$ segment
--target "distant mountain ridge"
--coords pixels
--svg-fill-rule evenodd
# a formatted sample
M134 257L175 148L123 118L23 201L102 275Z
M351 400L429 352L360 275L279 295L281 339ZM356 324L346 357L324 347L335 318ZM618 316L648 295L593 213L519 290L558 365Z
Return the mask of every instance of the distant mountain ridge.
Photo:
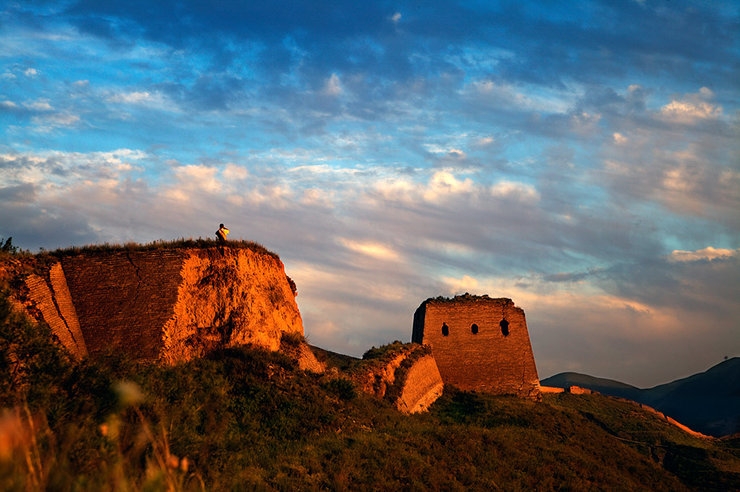
M605 395L629 399L652 407L696 431L717 437L740 433L740 357L734 357L720 363L704 372L651 388L643 389L616 381L572 372L564 372L540 381L542 386L565 388L577 386L595 391Z

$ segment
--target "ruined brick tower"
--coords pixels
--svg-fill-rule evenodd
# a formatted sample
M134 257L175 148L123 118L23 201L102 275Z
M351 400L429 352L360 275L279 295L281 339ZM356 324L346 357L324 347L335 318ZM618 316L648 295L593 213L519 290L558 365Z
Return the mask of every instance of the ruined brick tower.
M516 306L511 299L503 298L494 299L487 296L475 296L467 294L450 299L441 297L428 299L421 304L414 314L412 342L430 345L444 383L453 385L464 390L473 390L502 395L514 395L531 398L540 398L539 381L527 328L524 311Z

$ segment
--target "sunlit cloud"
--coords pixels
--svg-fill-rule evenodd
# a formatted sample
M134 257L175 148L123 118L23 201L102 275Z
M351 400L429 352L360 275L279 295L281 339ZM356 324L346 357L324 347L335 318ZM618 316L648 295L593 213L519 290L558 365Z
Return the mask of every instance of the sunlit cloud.
M674 99L660 109L660 116L669 121L689 124L701 120L716 119L722 116L723 108L718 105L711 104L708 100L714 96L713 92L706 87L702 87L697 94L690 94L681 99Z
M522 183L507 181L504 181L497 183L491 187L491 194L495 197L514 199L518 201L534 203L540 200L540 196L536 189L531 185Z
M680 250L673 250L669 257L669 261L674 262L685 262L708 261L727 259L736 256L740 251L740 250L736 250L721 248L716 248L709 246L699 250L692 251Z
M454 176L454 174L448 171L437 171L431 176L428 186L424 192L424 199L431 202L454 195L467 194L473 191L474 187L472 179L468 178L460 180Z
M621 133L617 132L613 133L613 140L615 144L620 145L626 144L628 142L628 138Z
M351 251L377 259L387 261L398 261L400 257L399 253L389 246L383 244L370 241L358 241L345 238L340 238L339 241L342 245Z

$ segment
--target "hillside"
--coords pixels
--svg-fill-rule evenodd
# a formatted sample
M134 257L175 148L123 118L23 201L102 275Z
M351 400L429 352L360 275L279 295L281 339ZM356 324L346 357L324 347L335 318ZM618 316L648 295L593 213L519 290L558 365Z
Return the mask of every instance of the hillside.
M546 386L560 388L568 388L572 386L576 386L589 389L607 395L635 400L635 395L641 392L639 388L613 380L595 377L573 372L563 372L540 381L541 386Z
M590 389L606 395L624 398L648 405L699 432L718 437L740 433L740 358L731 358L701 373L648 389L641 389L615 381L574 373L561 373L541 381L541 385L564 388L576 386Z
M740 490L740 439L699 439L670 424L665 418L634 403L598 395L544 394L541 401L463 390L443 383L429 345L396 342L368 350L361 360L310 346L302 336L299 313L293 310L295 289L277 256L252 243L237 243L226 248L188 242L91 248L2 258L0 271L0 490L562 490ZM173 338L183 341L190 352L167 357ZM213 320L228 322L212 344Z
M543 402L460 391L450 386L426 413L404 415L386 399L365 394L348 376L384 353L382 348L369 351L367 359L354 359L316 350L317 357L329 366L324 375L303 371L281 350L230 348L172 366L143 364L118 353L76 360L51 341L49 330L10 313L8 301L0 302L0 399L5 405L0 421L0 490L245 490L556 490L727 490L740 488L740 441L695 439L635 404L598 395L545 395Z

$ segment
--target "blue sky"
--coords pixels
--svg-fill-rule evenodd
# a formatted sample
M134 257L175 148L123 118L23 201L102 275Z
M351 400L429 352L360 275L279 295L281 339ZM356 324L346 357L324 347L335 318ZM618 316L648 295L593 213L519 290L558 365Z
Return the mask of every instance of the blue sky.
M410 339L413 312L426 298L469 293L511 298L526 312L540 377L573 370L647 387L699 372L740 352L740 9L735 2L634 0L578 2L430 2L130 0L9 1L0 6L0 235L31 251L77 245L212 236L221 221L231 228L231 237L257 241L279 254L299 289L298 301L309 342L327 349L358 356L374 345Z

